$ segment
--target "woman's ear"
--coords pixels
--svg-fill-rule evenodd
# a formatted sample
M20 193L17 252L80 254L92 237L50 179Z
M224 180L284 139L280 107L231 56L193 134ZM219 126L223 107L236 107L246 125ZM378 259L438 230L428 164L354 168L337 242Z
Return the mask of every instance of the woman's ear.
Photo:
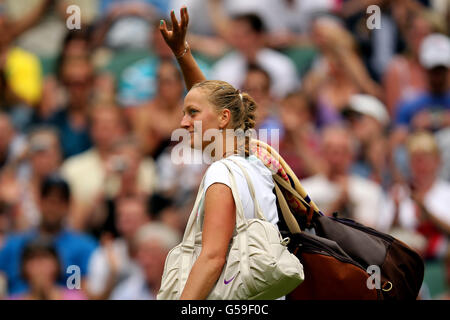
M222 109L219 115L219 128L222 129L226 129L231 121L231 113L229 109Z

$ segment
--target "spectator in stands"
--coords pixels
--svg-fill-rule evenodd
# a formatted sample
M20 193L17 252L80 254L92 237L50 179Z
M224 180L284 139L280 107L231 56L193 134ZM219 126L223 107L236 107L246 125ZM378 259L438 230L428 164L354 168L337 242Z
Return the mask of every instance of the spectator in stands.
M305 178L316 174L323 171L323 166L319 151L319 136L315 126L315 114L312 104L304 92L299 91L286 95L280 104L280 115L282 123L283 131L280 135L280 154L291 167L295 174L300 178Z
M63 271L70 265L75 265L79 267L81 272L81 287L84 288L84 276L86 276L88 263L89 259L97 244L91 237L72 231L66 227L66 218L68 213L71 196L70 188L66 181L59 176L54 174L46 178L41 185L40 194L40 204L41 220L39 226L23 233L12 234L7 237L6 242L0 252L0 270L5 273L8 283L8 291L10 295L23 293L27 290L28 286L21 273L21 258L24 247L30 242L41 237L45 237L53 243L60 258ZM61 285L65 285L70 274L63 272Z
M389 124L389 115L383 103L373 96L361 94L356 94L350 97L348 107L344 109L344 113L349 122L352 133L357 141L356 159L352 172L374 181L385 188L389 188L392 179L389 164L389 145L386 137L387 127Z
M383 83L386 94L386 104L390 115L395 116L398 103L415 97L426 89L426 71L421 64L419 60L419 52L420 46L424 38L432 32L431 24L423 13L417 13L410 18L409 27L406 31L407 52L393 57L386 69L383 80Z
M422 253L425 259L443 258L447 252L448 246L448 237L450 233L450 212L448 204L450 197L450 183L443 180L438 175L440 164L440 152L433 135L427 132L417 132L408 137L407 146L411 176L407 183L400 185L395 185L392 190L389 201L385 205L386 209L379 220L378 229L388 231L398 227L409 231L409 237L404 239L406 242L413 241L410 246L423 248ZM418 235L422 235L426 240L426 245L417 244ZM413 233L419 234L412 238Z
M310 27L311 21L316 14L334 10L338 4L333 0L329 1L301 0L282 0L278 1L266 0L248 0L244 1L234 0L217 0L209 2L207 7L200 1L191 1L187 4L192 14L190 25L192 20L193 32L197 33L199 24L205 30L214 24L221 34L220 29L224 29L229 28L226 21L228 16L234 16L252 13L256 14L260 17L267 29L266 39L270 46L276 48L283 48L305 42L301 35L306 35ZM174 0L172 6L174 8L181 7L184 3L179 0ZM211 22L205 20L200 14L205 14L209 8L209 18Z
M181 109L184 90L183 78L181 74L172 60L165 59L160 61L156 78L156 91L154 97L149 101L137 108L133 118L133 128L144 148L144 154L149 155L156 159L166 146L167 147L171 142L171 136L173 131L178 128L182 117Z
M271 93L276 97L282 97L289 92L296 89L299 85L299 81L295 66L289 58L274 50L265 47L264 39L266 30L262 21L258 15L254 14L244 14L233 17L228 23L222 34L225 38L235 50L225 56L214 64L211 78L226 81L238 88L243 88L245 77L245 72L248 64L256 64L260 66L269 73L272 81Z
M430 130L436 133L450 127L450 78L449 74L450 62L450 41L448 37L440 34L432 34L425 38L422 43L420 49L420 62L426 70L427 76L427 90L413 99L404 101L399 104L395 120L395 126L391 134L390 142L395 170L405 177L408 173L406 169L408 162L404 144L408 136L408 131L425 130ZM441 145L445 146L447 138L445 138L446 133L443 131L439 139ZM446 155L444 159L444 169L448 169L448 159Z
M22 277L28 285L28 290L23 293L9 296L13 300L82 300L86 299L85 293L77 288L70 289L57 282L61 278L64 271L61 266L60 258L58 253L52 242L45 238L38 238L27 243L24 248L21 256L20 271Z
M6 173L2 179L0 195L0 199L9 203L14 209L14 221L12 221L13 231L21 231L38 226L40 219L39 200L40 202L40 187L44 179L50 174L58 170L62 160L62 157L59 138L56 131L51 128L41 127L43 128L36 128L29 134L28 141L27 151L23 156L20 163L17 164L8 176ZM10 195L7 199L1 196L6 193Z
M116 199L123 197L140 197L143 199L150 197L158 182L154 163L152 159L147 157L143 157L141 148L136 139L130 137L126 137L114 143L111 150L111 154L106 165L105 182L101 189L95 191L98 193L94 195L94 201L86 208L87 212L85 229L98 238L101 238L103 233L109 232L116 236L118 231L115 227L115 218L117 207Z
M60 53L55 58L55 68L54 73L47 74L44 80L42 91L42 97L40 102L34 110L30 120L27 125L27 129L39 124L47 122L55 113L59 112L70 104L70 78L75 71L73 69L66 73L67 65L73 62L79 66L86 69L82 64L75 63L84 59L89 59L91 47L90 33L87 28L71 30L67 32L62 42ZM69 80L65 80L67 76ZM68 86L65 82L68 81Z
M133 244L133 240L139 228L149 221L149 217L146 204L146 198L137 196L123 196L117 198L116 203L117 209L115 213L116 217L115 222L119 237L115 239L105 234L102 238L102 246L97 249L92 256L89 265L88 288L91 298L98 299L108 299L115 287L140 271L135 261L135 249Z
M135 181L140 192L151 193L155 181L153 163L149 160L144 161L139 146L136 142L126 142L127 124L120 108L113 105L96 105L91 111L90 119L91 127L90 131L94 147L81 154L66 160L63 164L61 171L67 178L74 192L74 205L70 223L75 229L84 230L89 226L92 210L97 203L102 203L105 198L110 199L117 195L121 187L125 173L130 173L130 178Z
M141 272L128 279L116 287L111 296L112 300L155 300L160 287L166 257L169 251L179 243L181 239L179 234L170 228L163 224L158 222L151 222L139 228L135 237L135 244L137 248L137 260L141 268Z
M312 39L315 45L319 50L321 54L312 68L305 78L303 88L310 98L317 106L317 117L319 126L325 125L342 121L341 112L348 104L350 96L357 93L365 93L376 97L382 99L382 89L376 82L371 79L356 50L356 44L352 36L344 27L340 21L329 16L322 16L315 19L312 28Z
M420 51L420 61L427 73L427 91L415 98L401 102L398 108L396 119L396 124L401 127L417 130L436 130L450 125L450 88L449 84L450 54L450 40L447 36L440 34L432 34L425 38L421 44Z
M281 136L283 130L281 122L279 118L277 100L271 93L271 85L272 81L268 72L258 65L250 64L247 69L246 76L243 85L243 90L251 95L252 97L258 105L256 112L256 122L255 129L265 129L269 130L269 138L271 129L278 129Z
M99 0L99 10L100 16L96 26L94 38L94 45L97 46L105 45L115 50L125 49L143 49L147 48L147 39L151 33L152 21L157 17L166 15L168 11L168 5L166 1L162 0L136 0L132 1L124 0Z
M26 145L26 141L22 133L14 128L9 115L7 113L0 111L0 172L5 167L11 165L15 165L20 159L23 154Z
M338 212L339 216L347 217L365 225L371 227L375 227L383 206L383 195L381 187L377 184L367 179L351 174L350 170L354 160L355 150L355 146L353 138L349 130L343 127L332 126L324 129L322 133L321 149L323 157L326 163L325 173L313 176L302 181L302 183L313 200L323 212L330 215L335 212Z
M61 169L62 173L67 179L73 191L74 198L72 215L70 224L76 229L83 230L86 226L85 207L91 204L95 196L103 187L106 164L111 154L111 149L113 144L125 135L126 131L126 124L118 107L114 105L95 105L87 116L86 120L90 125L90 135L89 139L92 139L94 146L81 154L68 158L63 164Z
M85 151L91 147L91 142L88 129L88 109L92 101L92 88L95 78L93 67L88 57L84 56L72 56L62 58L59 74L60 80L63 85L67 90L68 97L67 104L54 113L46 122L56 127L60 133L64 158L70 157Z

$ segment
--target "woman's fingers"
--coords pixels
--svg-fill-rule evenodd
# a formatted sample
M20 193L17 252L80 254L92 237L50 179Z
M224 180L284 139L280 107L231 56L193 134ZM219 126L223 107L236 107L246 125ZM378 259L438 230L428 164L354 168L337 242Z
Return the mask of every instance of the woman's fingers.
M180 10L181 24L181 29L186 29L187 25L186 15L187 9L186 7L182 7Z
M189 16L187 8L185 8L184 14L185 12L186 25L186 29L189 23Z
M167 29L166 22L163 20L161 20L160 23L160 31L163 37L166 41L169 39L169 34Z
M170 15L171 15L172 24L172 28L174 32L178 32L179 30L179 24L174 12L174 10L172 10Z

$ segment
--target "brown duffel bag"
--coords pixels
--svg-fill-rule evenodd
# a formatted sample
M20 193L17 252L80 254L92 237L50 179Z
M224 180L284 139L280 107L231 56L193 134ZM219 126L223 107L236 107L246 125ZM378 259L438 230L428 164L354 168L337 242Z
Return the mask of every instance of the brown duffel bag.
M352 220L326 216L316 211L303 199L299 198L303 205L308 209L308 213L302 216L292 214L278 185L276 185L277 203L279 210L279 227L282 234L290 238L289 248L291 252L295 253L303 265L305 276L303 283L287 296L287 299L334 300L397 300L416 299L423 281L424 271L424 263L419 254L405 244L391 236L360 224ZM378 274L371 274L378 269ZM288 190L290 186L283 185Z

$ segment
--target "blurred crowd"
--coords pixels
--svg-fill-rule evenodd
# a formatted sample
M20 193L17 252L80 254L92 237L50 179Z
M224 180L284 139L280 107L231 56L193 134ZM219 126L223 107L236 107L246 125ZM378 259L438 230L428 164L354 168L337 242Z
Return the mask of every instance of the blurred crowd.
M185 89L182 76L174 58L159 32L160 19L168 20L170 10L187 5L190 16L188 43L200 67L208 79L224 80L249 93L258 102L257 129L279 129L279 152L290 165L311 197L323 212L349 218L395 236L420 252L426 263L425 280L419 297L423 299L450 298L450 2L445 0L103 0L0 0L0 299L154 299L159 288L166 253L180 241L206 165L172 163L170 154L176 142L171 141L171 134L179 126ZM69 30L67 20L73 18L69 5L77 5L81 10L81 29ZM378 19L379 28L371 28L368 19ZM378 5L379 12L365 12L370 5ZM70 290L78 280L79 275L79 290Z

